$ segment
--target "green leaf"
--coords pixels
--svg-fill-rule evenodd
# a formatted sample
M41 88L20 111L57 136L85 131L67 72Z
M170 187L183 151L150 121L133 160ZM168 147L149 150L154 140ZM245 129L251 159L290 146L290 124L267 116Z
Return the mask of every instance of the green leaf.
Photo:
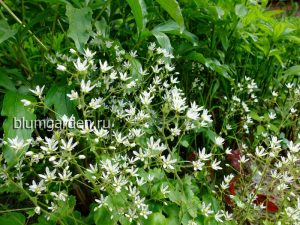
M181 11L181 9L177 1L175 0L156 0L160 5L163 9L165 9L172 18L177 22L180 27L180 29L182 33L185 27L184 24L184 20Z
M300 65L295 65L297 66L293 66L288 69L284 72L285 76L296 75L300 75Z
M114 221L110 219L111 215L111 214L105 207L101 207L101 208L96 210L94 214L94 219L95 225L114 225Z
M185 28L183 32L181 31L181 27L175 21L171 20L167 21L167 22L160 24L153 28L152 32L160 31L158 32L160 32L173 34L178 36L184 38L194 44L194 46L198 45L198 37L192 33L188 32Z
M17 30L15 30L11 29L8 23L3 19L1 20L0 21L0 44L10 38L14 36L17 32Z
M16 92L9 91L4 95L3 106L1 113L1 115L7 117L3 123L4 135L6 142L10 138L18 137L20 139L26 140L30 138L34 128L27 129L21 126L22 125L16 121L22 121L22 120L30 122L35 120L35 114L27 109L20 100L25 99L30 101L34 101L34 99ZM12 166L17 163L20 156L27 150L28 146L21 151L17 152L16 150L11 148L7 145L3 146L4 157L8 164L8 166Z
M146 18L147 13L146 6L144 0L127 0L127 1L130 6L136 22L138 29L139 32L142 32L146 26L147 21Z
M4 71L1 67L0 70L0 75L1 79L0 86L1 86L8 90L15 91L16 91L16 90L15 86L13 82L9 77L5 70Z
M247 8L246 6L242 4L239 4L235 6L235 13L238 17L242 18L246 16L248 12Z
M258 115L256 111L251 111L250 114L251 118L257 121L261 122L263 119Z
M87 7L78 9L73 7L71 4L67 4L66 7L66 14L68 18L69 22L68 37L70 37L75 43L76 47L79 51L83 51L83 47L87 42L92 32L92 11L91 9Z
M155 212L157 213L152 213L148 218L147 220L144 220L142 224L145 225L168 225L168 222L165 217L161 212Z
M206 59L203 55L204 54L199 53L194 51L195 52L191 52L187 57L187 58L192 60L197 61L203 64L205 63Z
M172 47L168 36L165 34L161 32L156 31L152 31L152 33L156 38L161 47L167 50L168 52L172 52Z
M23 214L14 212L10 212L10 213L5 214L0 217L0 224L3 225L24 225L26 220L25 216Z
M56 113L56 117L58 120L61 116L65 115L69 117L73 115L73 116L78 117L78 116L74 102L70 100L67 96L67 94L71 92L70 88L64 85L59 86L55 85L50 88L45 98L45 102L46 106L50 108L52 106L54 106L54 110L57 114Z

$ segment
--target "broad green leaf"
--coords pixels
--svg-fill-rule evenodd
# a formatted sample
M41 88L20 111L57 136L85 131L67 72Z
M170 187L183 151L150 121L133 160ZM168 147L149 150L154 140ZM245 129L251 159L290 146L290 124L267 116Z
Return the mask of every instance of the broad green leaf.
M284 72L285 76L296 75L300 75L300 65L297 65L293 66L288 69Z
M256 111L251 111L250 114L251 118L259 122L263 121L263 120L258 114Z
M184 28L185 28L184 24L184 20L181 11L181 9L177 1L175 0L156 0L160 5L163 9L165 9L172 18L179 24L181 32L183 32Z
M27 123L36 119L34 112L29 111L27 107L25 107L21 101L22 99L26 99L31 101L35 100L29 96L24 95L16 92L8 91L4 97L2 110L0 115L8 117L4 120L3 126L5 139L6 141L10 138L18 137L20 139L26 140L30 138L33 131L33 128L26 129L22 124L23 122L28 121ZM3 148L5 158L9 166L13 166L17 163L19 158L26 150L28 146L21 151L17 152L17 150L10 148L7 144Z
M164 215L160 212L155 212L157 213L152 213L148 218L147 220L144 220L142 224L145 225L168 225L168 222Z
M160 24L153 28L152 32L155 32L159 31L160 32L173 34L178 36L184 38L192 43L196 46L198 41L198 37L195 35L189 32L185 29L184 30L182 33L181 28L175 21L171 20L167 21L167 22Z
M25 216L23 214L14 212L10 212L10 213L5 214L1 216L0 217L0 224L3 225L24 225L26 220Z
M77 117L78 115L77 114L76 107L73 101L70 100L67 96L71 91L72 90L68 87L64 85L55 85L50 88L45 98L45 103L47 107L49 107L54 106L54 110L57 114L56 113L56 117L58 120L61 116L65 115L69 117L73 115L73 116Z
M17 30L15 30L11 29L8 23L3 19L1 20L0 21L0 44L10 38L14 36L17 32Z
M66 7L66 14L68 18L69 23L68 36L69 37L75 42L76 47L79 51L83 51L83 47L87 42L90 37L92 30L92 11L91 9L87 7L78 9L73 7L71 4L67 4Z
M146 16L147 12L146 7L144 0L127 0L128 4L129 4L135 19L138 29L139 33L140 32L146 27L147 19L146 21Z
M16 90L15 86L13 82L9 77L6 71L1 68L0 69L0 75L1 79L0 86L1 86L8 90L14 91Z
M235 13L238 17L242 18L246 16L248 12L247 8L246 6L242 4L239 4L235 6Z
M162 48L166 49L168 52L172 52L172 47L168 36L165 34L161 32L157 31L153 31L152 33L155 37Z
M203 55L203 54L196 52L192 52L186 57L189 59L197 61L203 64L205 63L206 59Z
M94 219L95 225L113 225L115 224L113 220L109 217L111 217L111 212L110 214L109 210L104 207L100 207L102 208L97 209L94 214Z

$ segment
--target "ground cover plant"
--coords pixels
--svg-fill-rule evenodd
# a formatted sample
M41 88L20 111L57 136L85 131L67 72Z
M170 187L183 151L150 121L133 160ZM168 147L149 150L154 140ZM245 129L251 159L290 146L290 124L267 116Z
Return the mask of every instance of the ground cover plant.
M292 16L299 5L292 1L291 11L271 11L268 1L243 0L129 0L125 1L111 0L30 0L7 1L0 1L0 97L1 119L0 186L0 225L15 224L94 224L98 225L123 224L159 225L236 224L300 224L300 206L299 159L300 143L299 120L300 100L300 25L299 18Z

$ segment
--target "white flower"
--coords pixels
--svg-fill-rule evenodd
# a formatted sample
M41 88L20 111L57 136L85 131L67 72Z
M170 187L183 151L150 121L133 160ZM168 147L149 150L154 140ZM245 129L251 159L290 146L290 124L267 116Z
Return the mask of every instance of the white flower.
M299 152L300 148L300 143L296 144L293 143L293 141L290 141L287 145L290 151L294 153L295 153Z
M129 220L130 223L134 220L138 218L138 216L136 214L136 209L132 210L133 209L129 208L128 213L125 214L125 215Z
M205 147L201 149L203 150L201 152L199 148L198 153L199 155L198 156L200 160L206 161L210 159L209 158L213 155L211 153L207 154L206 154L205 150L206 151Z
M215 159L211 165L212 169L217 170L222 170L222 168L218 165L222 162L220 161L216 162L218 161Z
M223 146L224 142L224 139L221 137L215 137L215 144L218 146Z
M56 174L55 176L56 170L55 168L53 171L50 171L48 167L46 167L46 172L45 176L44 174L39 174L39 178L40 177L46 181L47 182L48 182L52 181L56 179Z
M200 207L203 214L207 217L211 214L214 212L211 210L211 204L210 202L207 206L205 202L202 202L202 205Z
M172 164L176 163L177 159L173 159L172 161L170 153L167 157L167 159L165 156L161 156L161 158L163 161L163 168L165 169L169 169L173 170L174 168L174 166Z
M272 112L270 112L269 115L270 120L272 120L276 118L276 114Z
M73 63L77 71L80 72L86 71L88 69L87 60L84 60L82 63L81 61L79 57L78 57L75 63L74 61Z
M91 51L92 50L88 50L90 49L88 48L84 50L84 56L88 59L92 59L93 57L96 53Z
M89 104L89 106L93 109L97 109L101 107L101 104L103 99L101 97L99 98L92 98Z
M101 193L100 198L101 199L95 199L95 200L99 205L98 206L94 208L94 212L95 211L103 206L107 206L108 205L107 202L108 196L104 197Z
M69 51L71 54L76 54L77 53L76 50L75 50L71 48Z
M157 74L158 73L160 72L161 68L158 67L158 65L153 66L155 67L151 66L153 73Z
M41 209L38 205L37 207L35 207L34 211L38 216L40 214L41 210Z
M113 66L109 66L107 61L104 61L104 63L101 62L101 60L99 60L100 68L102 72L103 73L108 72L111 68L112 70Z
M160 188L161 193L164 195L168 194L169 193L171 192L168 190L169 186L167 184L165 187L163 183Z
M44 180L42 180L37 184L34 179L32 182L32 185L29 186L29 190L37 194L40 194L47 189L46 188L44 185Z
M192 163L195 171L199 170L200 172L203 168L204 164L205 165L200 159L196 161L193 161Z
M148 209L148 205L143 205L141 210L140 215L146 219L148 218L148 214L149 215L153 212Z
M63 171L62 175L61 173L58 173L59 176L62 181L66 181L70 180L70 178L72 174L73 173L69 170L69 166L67 166Z
M9 146L14 149L18 151L24 148L25 147L31 143L29 142L25 143L23 139L19 139L18 135L17 137L13 138L14 139L8 138Z
M72 143L73 139L73 138L72 136L66 144L65 140L62 139L61 141L62 143L61 149L68 151L72 151L75 147L76 145L77 147L78 142L73 143L75 144Z
M65 66L63 65L59 65L58 63L57 68L57 70L64 71L66 71L67 70Z
M91 82L89 79L85 84L85 81L83 80L81 80L81 84L79 85L81 85L81 89L83 93L89 93L96 85L91 86Z
M187 117L193 120L197 120L199 117L199 110L200 112L203 108L201 107L199 108L194 101L191 105L191 109L190 107L187 112Z
M29 89L29 91L30 91L36 95L40 98L43 96L41 96L45 86L43 85L41 88L38 84L35 89L36 90Z
M171 71L175 70L175 67L167 63L165 66L166 70L171 72Z
M66 96L70 98L70 100L75 100L79 98L77 97L79 97L77 92L73 90L72 89L70 94L66 94L68 95Z
M262 157L268 154L265 152L265 148L261 146L259 146L255 148L255 152L258 157Z
M32 104L31 103L29 100L23 99L20 101L22 102L24 106L28 106Z
M145 91L140 95L140 99L143 105L148 106L150 103L151 105L152 100L154 97L155 96L151 96L151 93L146 91Z
M223 223L223 220L221 219L223 216L223 215L219 210L215 215L214 217L217 222Z
M86 159L86 156L81 154L81 155L78 156L78 159L82 159L80 160L85 159Z

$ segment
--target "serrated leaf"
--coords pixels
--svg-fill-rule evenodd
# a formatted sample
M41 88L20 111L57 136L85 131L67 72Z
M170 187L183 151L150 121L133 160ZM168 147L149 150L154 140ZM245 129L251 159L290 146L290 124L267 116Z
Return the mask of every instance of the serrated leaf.
M92 32L92 11L89 7L79 8L81 9L75 8L70 4L66 4L66 14L68 18L69 23L68 36L69 37L74 40L77 49L82 52L84 46L87 42Z
M6 21L2 19L1 21L0 19L0 44L10 38L14 36L17 32L17 30L11 29L9 25Z
M56 117L58 120L61 116L66 115L69 117L73 115L73 116L77 117L78 116L74 102L71 101L67 96L67 94L71 92L71 89L66 86L62 85L63 86L57 86L55 85L50 88L45 98L45 103L47 107L49 107L54 106L54 110L57 114L56 113Z
M129 4L135 19L138 29L139 32L142 32L146 26L147 21L146 18L147 13L146 6L144 0L127 0L128 4Z
M182 33L185 27L184 24L184 20L181 11L181 9L177 1L175 0L156 0L160 5L163 9L165 9L172 18L177 22L180 27L180 29Z
M34 102L34 99L22 94L16 92L8 91L4 97L2 110L1 115L7 117L3 124L4 136L4 140L8 141L8 138L13 138L17 137L20 139L26 140L30 138L34 128L27 129L20 124L15 121L22 121L22 120L30 122L30 121L34 121L36 117L34 113L30 111L25 107L21 101L22 99L26 99ZM7 145L3 146L4 157L8 164L8 166L12 166L17 163L20 156L26 151L28 147L26 147L21 151L17 152L16 150L11 148Z

